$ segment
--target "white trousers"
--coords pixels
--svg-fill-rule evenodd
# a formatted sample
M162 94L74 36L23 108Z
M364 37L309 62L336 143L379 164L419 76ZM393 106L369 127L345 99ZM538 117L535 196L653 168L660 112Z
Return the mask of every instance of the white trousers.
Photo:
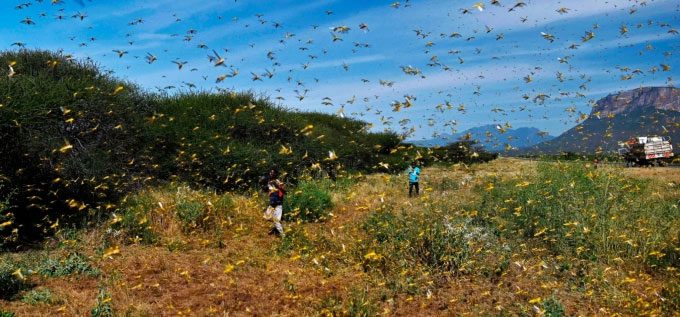
M281 223L282 213L282 205L278 205L274 207L268 206L264 213L264 218L272 221L277 231L282 234L283 232L283 228Z

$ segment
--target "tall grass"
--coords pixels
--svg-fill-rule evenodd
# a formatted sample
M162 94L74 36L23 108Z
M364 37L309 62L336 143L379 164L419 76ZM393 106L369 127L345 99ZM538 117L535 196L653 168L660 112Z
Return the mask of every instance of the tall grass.
M477 188L480 197L478 221L495 225L505 237L516 239L525 239L541 242L556 254L603 261L623 261L636 258L653 267L662 266L678 267L678 239L680 234L678 212L678 202L662 198L660 192L667 189L652 186L649 180L628 177L612 169L592 169L581 164L563 163L539 163L536 178L493 179Z

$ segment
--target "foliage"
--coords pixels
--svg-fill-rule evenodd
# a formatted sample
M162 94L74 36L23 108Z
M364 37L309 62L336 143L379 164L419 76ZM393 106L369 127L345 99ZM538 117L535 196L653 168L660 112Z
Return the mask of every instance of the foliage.
M86 257L78 253L72 253L66 258L61 260L50 258L45 259L37 268L37 272L44 276L49 277L69 276L75 274L89 276L97 276L100 274L100 270L92 266L89 262Z
M544 311L544 316L551 317L562 317L566 316L564 307L560 301L554 296L554 295L542 302L542 307Z
M44 304L52 304L58 302L53 295L49 288L39 288L26 292L21 299L24 303L31 305Z
M19 268L8 261L3 261L0 265L0 299L10 300L18 293L30 286L27 282L16 273Z
M104 74L92 63L80 62L60 53L22 50L0 53L0 64L13 64L18 75L0 80L0 153L5 158L0 163L0 179L8 179L7 186L0 188L0 198L10 198L0 219L11 224L0 228L0 239L15 245L51 234L59 228L54 223L80 225L109 217L125 193L151 181L180 181L196 187L208 187L220 190L247 189L256 186L258 178L277 165L290 183L296 183L299 175L312 171L322 171L332 179L345 170L372 171L378 163L392 157L400 143L400 137L393 133L370 133L365 122L319 113L304 113L287 110L251 93L221 93L193 92L174 95L151 95L130 84ZM117 209L125 221L120 224L135 239L153 241L151 233L133 222L143 220L140 210Z
M0 152L3 158L0 162L0 179L7 179L10 186L0 189L0 197L8 197L7 193L16 192L11 198L9 211L14 219L11 229L17 231L19 240L34 239L50 231L50 225L59 219L62 224L71 221L79 223L83 216L120 196L134 182L132 176L139 165L130 163L132 159L141 155L143 133L139 129L143 118L150 109L149 100L132 85L112 78L99 72L96 66L89 62L79 62L59 53L22 50L0 53L0 64L6 65L15 62L16 76L9 78L5 75L0 81L0 129Z
M111 296L108 292L105 287L100 287L99 292L97 296L95 306L91 310L91 317L110 317L114 316L113 310L111 302Z
M153 244L157 239L157 234L152 230L149 219L149 216L154 204L150 197L143 195L134 195L125 199L120 209L121 215L114 214L112 229L123 234L127 242L140 242L146 244Z
M1 310L0 311L0 317L15 317L15 313L9 311Z
M298 220L312 222L325 220L329 215L330 210L334 207L329 190L320 184L320 182L308 181L303 181L296 188L289 190L284 199L284 218L291 221Z
M364 230L374 239L374 243L370 246L376 249L363 255L365 259L364 266L378 268L382 270L397 268L411 267L417 265L426 267L435 272L454 272L460 269L469 256L469 250L462 230L458 230L454 224L448 220L437 217L418 216L405 213L394 213L383 211L371 213L363 225Z
M664 251L672 249L677 244L678 230L677 207L670 201L662 199L650 189L649 181L631 178L615 172L589 168L581 164L560 163L556 164L539 163L537 178L492 179L479 186L477 190L481 197L477 219L482 222L490 222L502 230L502 234L509 238L533 239L541 241L555 254L575 256L585 259L640 258L653 268L668 265L678 267L677 253Z

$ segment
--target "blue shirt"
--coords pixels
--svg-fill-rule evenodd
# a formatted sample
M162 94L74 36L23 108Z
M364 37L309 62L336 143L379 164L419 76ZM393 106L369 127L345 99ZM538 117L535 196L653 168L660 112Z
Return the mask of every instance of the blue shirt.
M409 167L408 171L409 177L409 182L414 183L419 182L420 168L416 166L415 168L413 167Z

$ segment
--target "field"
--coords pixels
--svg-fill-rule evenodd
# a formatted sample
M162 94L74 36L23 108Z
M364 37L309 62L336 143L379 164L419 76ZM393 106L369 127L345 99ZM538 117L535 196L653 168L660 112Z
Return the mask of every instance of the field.
M320 192L331 194L332 208L317 221L285 221L286 235L282 239L268 234L270 224L261 218L266 199L256 192L224 195L176 184L142 190L125 198L126 212L106 221L106 225L80 230L64 228L34 251L1 254L0 281L7 292L0 301L0 310L22 316L232 316L279 316L466 315L472 316L539 315L553 316L632 315L675 315L680 307L680 189L680 168L627 169L611 166L593 167L584 162L556 163L503 158L482 164L437 165L424 168L420 197L407 197L405 175L357 174L334 181L308 179ZM289 195L302 194L291 188Z

